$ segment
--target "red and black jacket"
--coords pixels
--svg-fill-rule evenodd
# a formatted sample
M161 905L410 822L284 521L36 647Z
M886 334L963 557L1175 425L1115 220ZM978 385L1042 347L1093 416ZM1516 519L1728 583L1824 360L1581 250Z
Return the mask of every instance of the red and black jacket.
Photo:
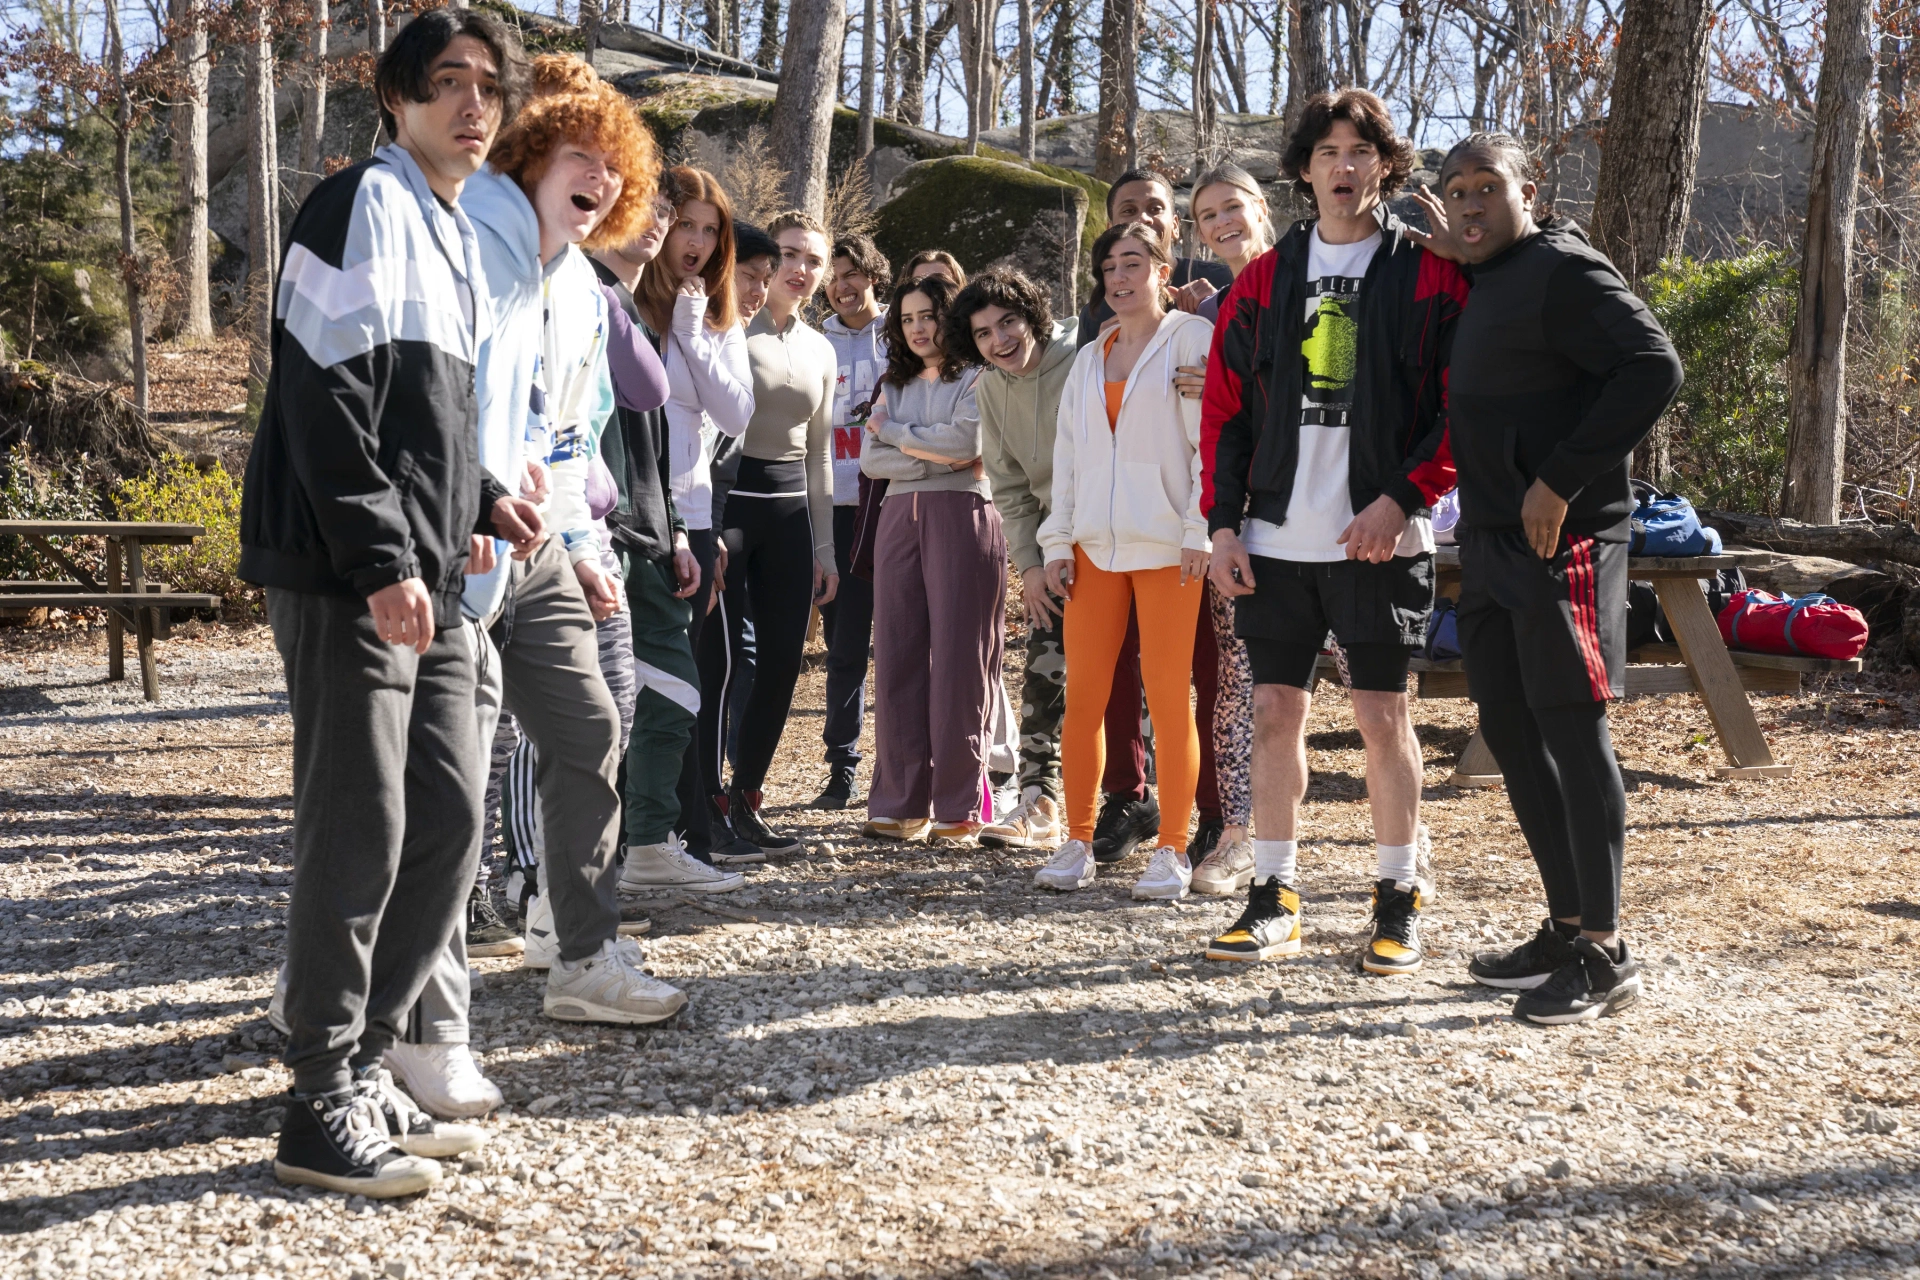
M1454 328L1468 295L1468 281L1455 265L1428 252L1407 235L1404 225L1383 205L1377 213L1384 240L1368 266L1355 311L1358 333L1348 480L1352 508L1357 514L1382 494L1390 495L1409 516L1428 507L1455 484L1447 427L1446 378ZM1201 506L1210 530L1238 529L1248 516L1281 525L1286 520L1298 459L1303 367L1301 356L1309 241L1315 220L1297 222L1275 247L1241 272L1220 308L1203 398Z

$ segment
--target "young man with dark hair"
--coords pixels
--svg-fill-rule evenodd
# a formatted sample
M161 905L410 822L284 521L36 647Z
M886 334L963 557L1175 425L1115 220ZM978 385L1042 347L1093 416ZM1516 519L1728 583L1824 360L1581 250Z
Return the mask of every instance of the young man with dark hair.
M267 611L284 664L295 729L295 878L287 926L287 1063L294 1081L274 1167L281 1181L379 1198L413 1194L439 1181L438 1155L472 1148L483 1135L416 1132L412 1104L382 1079L381 1059L457 927L476 871L484 766L475 723L477 637L459 608L470 552L485 566L496 534L527 555L544 534L538 512L479 467L475 366L490 323L475 232L457 203L463 183L480 168L521 90L525 56L497 21L478 11L443 8L402 27L376 69L382 115L394 143L318 185L295 218L280 273L272 333L273 362L243 492L241 576L267 588Z
M826 707L822 734L830 777L810 808L844 809L852 805L872 641L873 583L853 572L861 483L859 460L866 424L886 362L886 346L882 333L887 310L877 299L891 287L891 270L886 258L868 236L848 233L833 241L824 291L832 312L821 326L836 355L837 370L832 409L833 536L840 586L833 600L819 607L827 650Z
M1294 225L1274 249L1243 270L1224 301L1207 372L1202 430L1203 496L1214 546L1210 571L1215 588L1235 602L1235 631L1247 644L1255 690L1253 780L1255 869L1246 913L1206 949L1209 959L1256 960L1299 953L1301 945L1296 826L1307 783L1305 734L1317 659L1330 629L1347 653L1355 718L1365 744L1376 853L1372 935L1360 958L1367 972L1404 975L1422 966L1417 914L1431 892L1419 867L1418 817L1423 762L1409 721L1406 681L1411 654L1422 641L1433 598L1433 538L1426 508L1454 485L1447 444L1445 387L1448 352L1468 287L1457 267L1429 251L1383 204L1410 171L1411 145L1395 134L1384 102L1362 89L1311 98L1286 150L1296 179L1314 198L1317 216Z
M1639 970L1618 932L1626 805L1607 720L1607 701L1623 694L1631 455L1682 386L1682 368L1669 338L1610 263L1573 224L1556 218L1535 221L1529 159L1519 143L1505 134L1474 134L1453 148L1441 165L1441 197L1420 196L1440 239L1473 269L1474 299L1455 331L1450 385L1452 430L1461 499L1459 635L1482 732L1502 770L1512 807L1541 874L1550 914L1533 939L1509 951L1481 954L1468 967L1477 982L1520 992L1515 1014L1544 1025L1586 1021L1625 1009L1642 993Z

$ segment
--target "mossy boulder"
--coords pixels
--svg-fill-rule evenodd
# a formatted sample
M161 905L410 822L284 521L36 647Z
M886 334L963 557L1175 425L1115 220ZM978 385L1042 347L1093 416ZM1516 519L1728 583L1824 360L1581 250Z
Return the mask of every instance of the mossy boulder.
M1088 193L1082 184L1064 181L1020 163L988 157L949 156L913 163L892 184L889 198L876 212L875 241L898 269L919 249L942 248L953 253L970 273L999 265L1012 265L1053 289L1055 307L1068 314L1077 307L1084 229L1088 219Z

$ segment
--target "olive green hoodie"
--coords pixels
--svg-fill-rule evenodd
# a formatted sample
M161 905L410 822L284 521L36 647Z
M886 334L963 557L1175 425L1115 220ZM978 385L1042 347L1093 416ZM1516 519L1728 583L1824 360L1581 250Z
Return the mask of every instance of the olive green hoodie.
M1006 541L1017 570L1021 572L1044 563L1037 530L1050 511L1053 463L1059 401L1076 353L1076 321L1058 322L1034 372L1015 377L990 364L977 383L976 394L982 432L982 459L995 504L1002 517Z

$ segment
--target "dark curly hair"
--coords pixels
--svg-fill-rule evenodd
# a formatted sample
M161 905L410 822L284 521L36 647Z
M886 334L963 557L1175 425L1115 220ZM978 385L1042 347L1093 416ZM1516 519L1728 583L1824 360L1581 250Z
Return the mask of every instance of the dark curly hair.
M828 261L845 257L870 280L876 295L885 294L892 284L892 269L887 259L868 235L857 233L846 233L833 240Z
M464 35L477 39L491 51L495 64L495 83L500 96L502 129L512 123L529 93L529 63L517 34L497 18L483 11L450 6L423 12L398 30L375 66L373 90L387 139L397 138L397 123L389 102L397 100L425 103L434 99L433 64L455 39Z
M1043 345L1051 339L1053 324L1049 291L1016 269L996 266L977 276L955 295L947 310L944 327L944 350L963 365L981 365L985 363L972 334L972 317L980 310L991 305L1020 315Z
M945 326L957 289L943 277L935 275L918 280L903 280L893 290L883 326L883 336L888 350L888 364L882 381L897 388L904 388L924 370L926 364L911 349L905 337L901 313L902 304L909 295L916 293L924 294L932 304L942 346L941 381L956 381L966 366L946 337Z
M1280 167L1283 174L1291 175L1297 192L1311 197L1313 187L1302 175L1310 163L1315 146L1329 135L1335 122L1344 120L1351 124L1361 137L1374 145L1386 170L1381 179L1381 195L1388 198L1398 191L1411 174L1416 154L1410 141L1398 135L1384 101L1366 89L1348 88L1331 93L1317 94L1307 100L1300 119L1287 142Z

